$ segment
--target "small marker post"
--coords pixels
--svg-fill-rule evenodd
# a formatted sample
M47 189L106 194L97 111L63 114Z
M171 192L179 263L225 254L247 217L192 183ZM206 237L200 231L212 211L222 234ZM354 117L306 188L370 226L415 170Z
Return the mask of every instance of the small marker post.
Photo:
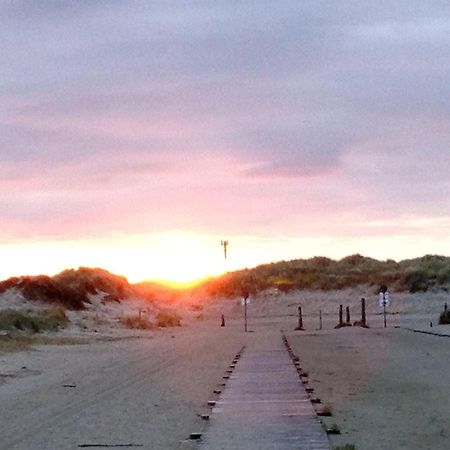
M300 305L298 308L298 325L296 329L297 330L303 330L303 323L302 312L302 308Z
M366 327L366 311L365 298L361 298L361 321L364 327L365 325Z

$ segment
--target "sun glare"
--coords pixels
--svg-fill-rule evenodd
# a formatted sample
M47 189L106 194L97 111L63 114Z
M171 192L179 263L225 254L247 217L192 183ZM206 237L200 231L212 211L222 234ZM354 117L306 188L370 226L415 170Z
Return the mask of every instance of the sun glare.
M369 237L363 240L356 238L344 238L337 242L331 238L288 238L284 237L264 238L245 236L226 236L230 241L226 260L220 243L224 236L203 235L179 231L138 235L112 235L98 239L70 241L42 241L38 243L23 242L19 244L2 247L2 259L5 263L0 268L0 280L12 276L46 274L53 275L67 268L90 267L99 267L116 274L125 276L131 283L156 280L177 287L188 287L208 277L247 267L250 268L262 263L323 255L338 259L350 254L359 253L380 259L413 257L424 253L424 243L429 251L438 253L444 248L450 248L450 238L434 240L430 238L423 240L377 236Z
M175 232L150 235L116 236L95 240L31 243L24 243L5 248L3 254L4 260L8 262L8 267L2 267L1 279L11 276L45 274L53 275L67 268L77 268L81 266L102 268L116 274L123 275L131 282L138 282L148 280L156 280L180 287L187 287L197 283L201 280L224 272L228 269L220 247L220 239Z

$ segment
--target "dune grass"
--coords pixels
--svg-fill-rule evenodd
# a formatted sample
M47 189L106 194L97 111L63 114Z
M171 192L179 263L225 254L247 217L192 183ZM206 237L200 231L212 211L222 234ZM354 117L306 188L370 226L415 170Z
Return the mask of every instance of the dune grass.
M151 321L144 317L140 317L139 315L128 315L120 318L120 323L127 327L131 329L150 330L155 328L155 326Z
M44 331L56 331L62 326L66 325L69 321L65 313L64 307L55 307L54 308L46 309L38 313L34 313L24 310L6 309L0 311L0 330L12 332L21 332L36 333Z
M181 318L175 311L163 309L165 310L159 310L156 316L156 325L159 327L168 327L181 326Z

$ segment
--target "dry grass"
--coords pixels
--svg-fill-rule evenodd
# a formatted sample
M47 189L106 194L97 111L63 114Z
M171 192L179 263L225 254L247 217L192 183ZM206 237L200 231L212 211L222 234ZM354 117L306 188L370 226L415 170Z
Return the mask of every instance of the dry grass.
M124 316L120 319L120 323L127 327L131 329L150 330L155 328L155 325L150 321L146 318L138 315L126 315L128 316Z
M60 327L66 325L69 321L66 315L63 307L57 306L52 308L46 309L38 313L34 313L24 310L7 309L0 311L0 330L5 330L11 332L19 331L35 333L43 331L56 331Z
M5 333L0 335L0 353L15 352L27 350L34 345L74 345L87 343L85 340L67 337L62 337L38 335L26 335L14 333Z
M157 313L156 320L156 325L159 327L166 327L181 326L181 318L175 311L169 310L161 310Z

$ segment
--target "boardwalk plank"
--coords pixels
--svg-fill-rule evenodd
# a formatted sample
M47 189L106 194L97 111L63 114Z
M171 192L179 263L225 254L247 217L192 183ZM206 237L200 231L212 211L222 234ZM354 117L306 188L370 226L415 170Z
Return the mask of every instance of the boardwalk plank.
M298 376L296 369L281 340L266 350L247 348L240 359L212 412L209 425L200 444L200 450L228 450L232 449L255 450L330 450L328 438L317 417L305 389Z

